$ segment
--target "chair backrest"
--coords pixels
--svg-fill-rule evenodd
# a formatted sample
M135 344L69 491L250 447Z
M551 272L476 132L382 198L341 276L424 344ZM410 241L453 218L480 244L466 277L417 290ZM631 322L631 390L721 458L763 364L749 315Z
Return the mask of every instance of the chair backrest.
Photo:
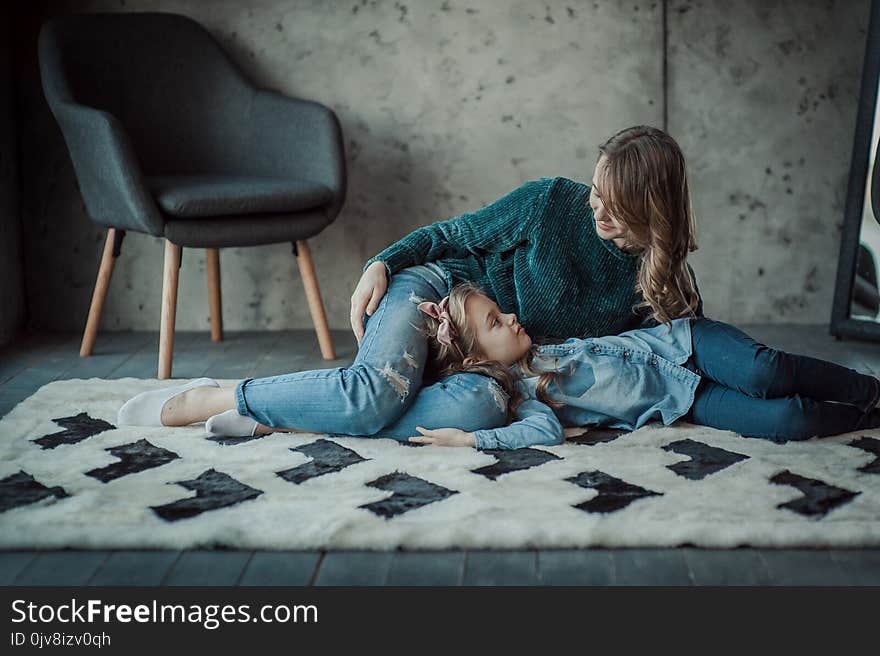
M126 129L145 175L162 175L229 171L235 169L235 149L231 144L245 139L241 117L245 116L255 90L206 29L188 17L165 13L72 14L52 19L44 25L39 46L44 88L48 100L69 101L107 111L119 119Z

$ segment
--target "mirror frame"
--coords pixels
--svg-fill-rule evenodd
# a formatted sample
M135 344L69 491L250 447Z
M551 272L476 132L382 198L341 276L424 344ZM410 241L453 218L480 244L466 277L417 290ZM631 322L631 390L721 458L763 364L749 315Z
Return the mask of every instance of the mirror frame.
M872 0L854 140L847 191L844 219L842 230L834 297L830 327L831 334L838 338L847 337L880 341L880 322L850 318L853 291L867 180L874 118L880 83L880 0Z

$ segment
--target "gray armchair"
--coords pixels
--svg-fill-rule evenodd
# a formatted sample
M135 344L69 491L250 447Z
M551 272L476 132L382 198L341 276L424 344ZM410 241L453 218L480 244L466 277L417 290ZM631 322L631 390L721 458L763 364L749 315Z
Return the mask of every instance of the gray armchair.
M176 14L138 13L130 14L78 14L49 20L39 35L39 60L44 94L66 140L87 212L93 221L109 228L80 352L83 357L92 353L107 287L127 230L165 238L158 378L171 377L178 274L183 247L206 248L212 339L222 341L219 248L292 242L323 358L335 358L307 240L319 233L337 217L345 198L346 174L341 128L335 114L323 105L256 88L242 74L207 30L191 19Z

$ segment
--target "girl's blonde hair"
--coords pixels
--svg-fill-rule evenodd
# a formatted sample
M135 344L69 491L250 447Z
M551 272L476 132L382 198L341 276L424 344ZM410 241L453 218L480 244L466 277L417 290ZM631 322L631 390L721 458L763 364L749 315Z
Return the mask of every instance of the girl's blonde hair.
M689 252L696 250L695 227L684 157L676 141L663 131L649 126L635 126L619 131L599 147L599 159L605 158L605 165L600 171L602 200L609 214L628 228L627 244L642 251L635 289L643 298L633 309L651 309L650 317L661 323L667 323L676 318L694 315L699 305L699 296L685 260Z
M427 378L443 378L462 372L476 373L493 378L508 396L507 421L513 421L516 408L525 400L517 384L520 377L511 371L509 366L497 361L486 359L480 351L475 330L467 320L466 303L474 295L489 296L478 286L469 282L457 284L451 291L447 309L456 334L450 345L443 344L436 338L440 322L427 314L423 315L425 322L424 332L429 338L429 346ZM536 392L538 400L553 406L562 404L549 398L546 388L558 377L558 371L543 372L535 368L532 362L534 351L530 349L516 364L523 376L539 376Z

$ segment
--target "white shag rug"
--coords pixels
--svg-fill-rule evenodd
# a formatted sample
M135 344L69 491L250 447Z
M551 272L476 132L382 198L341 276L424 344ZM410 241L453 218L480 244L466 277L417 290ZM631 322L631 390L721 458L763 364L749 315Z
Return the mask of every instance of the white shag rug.
M650 425L634 432L568 430L571 439L565 445L503 452L409 446L387 439L280 433L246 441L210 439L202 425L179 428L115 428L117 409L138 392L168 386L169 380L60 380L44 386L0 420L0 548L187 548L221 546L248 549L371 549L669 547L687 544L702 547L880 547L880 430L867 431L782 445L688 424Z

